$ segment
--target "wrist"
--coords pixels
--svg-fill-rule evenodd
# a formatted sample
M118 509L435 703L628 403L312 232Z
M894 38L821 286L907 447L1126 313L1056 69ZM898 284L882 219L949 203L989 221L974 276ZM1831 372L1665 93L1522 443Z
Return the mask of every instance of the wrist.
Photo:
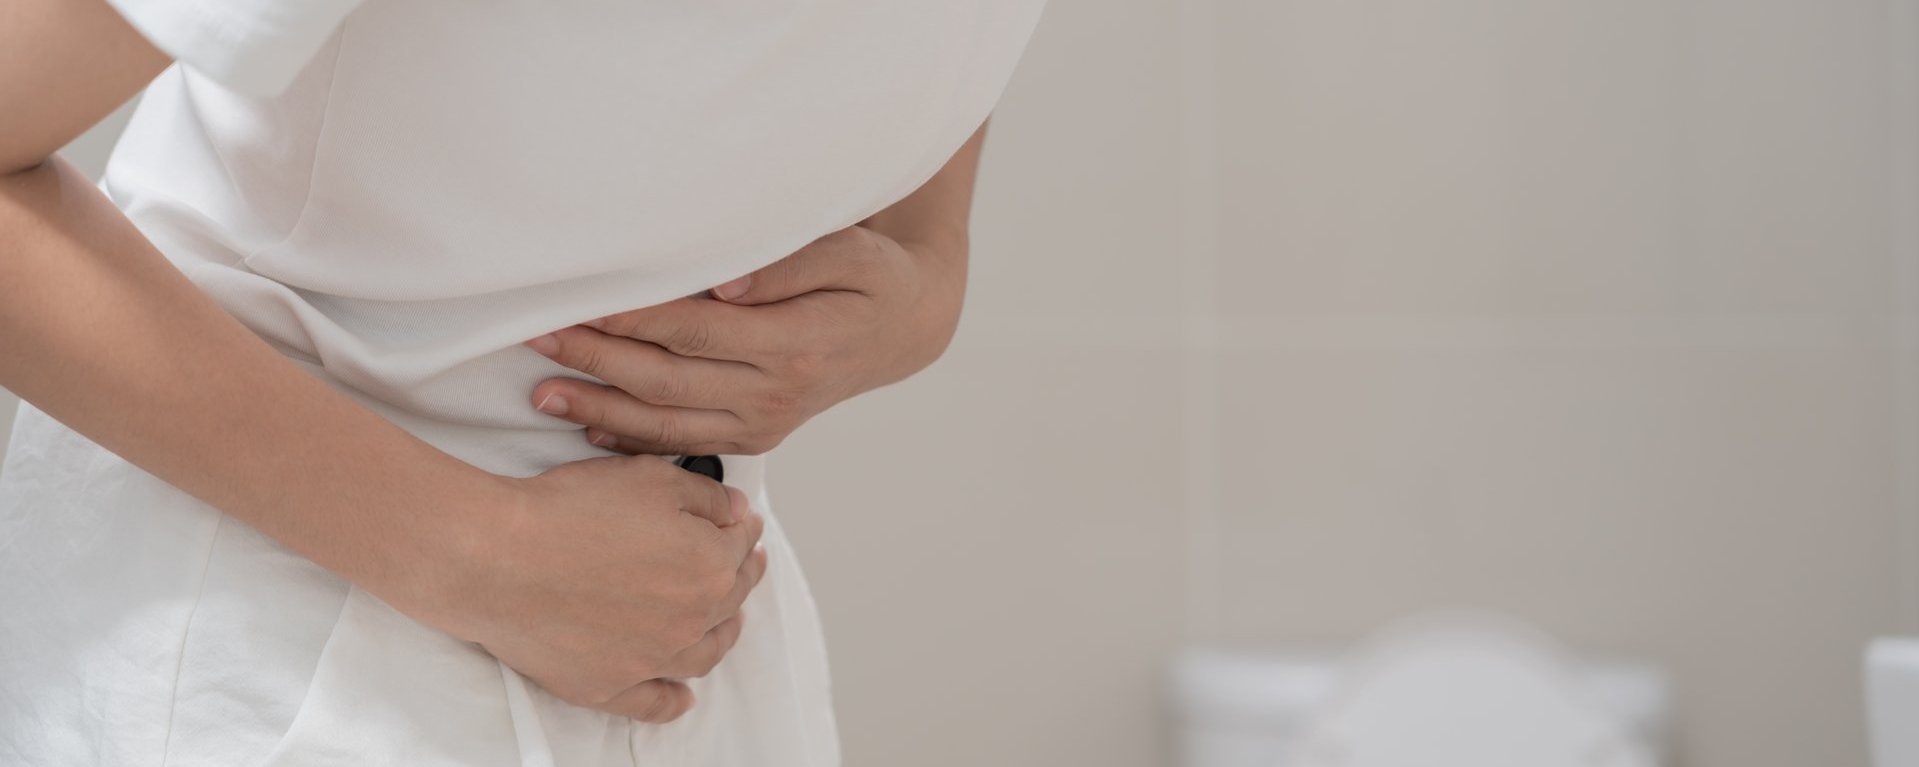
M418 486L426 502L402 502L381 516L394 522L369 548L370 570L359 585L406 614L463 639L471 639L478 631L473 607L483 601L490 562L496 561L528 505L523 480L495 475L450 458L451 466L441 467Z
M967 244L963 230L956 235L900 243L910 255L917 273L912 281L917 288L910 304L913 319L900 325L911 330L902 347L906 353L897 369L889 371L883 384L896 382L921 371L942 356L955 335L965 298L967 275Z

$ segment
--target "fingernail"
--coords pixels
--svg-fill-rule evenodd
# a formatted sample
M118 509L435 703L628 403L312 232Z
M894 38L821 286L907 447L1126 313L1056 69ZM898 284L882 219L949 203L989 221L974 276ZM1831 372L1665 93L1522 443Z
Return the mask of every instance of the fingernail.
M556 335L550 333L525 342L525 345L542 354L550 356L558 351L560 343Z
M544 413L557 416L565 415L568 410L568 404L565 398L556 393L550 393L536 405L536 409Z
M735 300L746 294L751 284L751 275L750 274L723 284L713 289L714 295L723 300Z
M728 495L732 522L737 523L743 521L752 511L748 500L743 492L731 486L726 486L726 491Z
M594 429L588 429L587 432L588 441L594 445L605 448L611 448L615 446L616 442L616 438L611 434Z

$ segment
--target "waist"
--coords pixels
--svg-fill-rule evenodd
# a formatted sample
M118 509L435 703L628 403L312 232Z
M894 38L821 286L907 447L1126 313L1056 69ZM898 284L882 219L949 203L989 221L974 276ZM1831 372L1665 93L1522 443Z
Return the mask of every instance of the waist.
M489 472L509 476L531 476L568 462L614 454L587 442L580 426L536 411L529 399L536 384L553 376L597 380L563 367L521 345L521 341L583 320L653 302L680 290L677 284L663 290L659 280L630 275L612 275L591 284L533 286L524 290L457 301L389 302L345 299L289 285L249 270L246 265L205 256L222 252L208 243L170 240L172 229L161 228L149 235L200 289L253 332L304 369L406 431L453 456ZM763 463L757 456L725 456L726 483L756 494Z
M476 467L495 474L519 477L532 476L564 463L617 454L586 442L580 427L536 412L521 396L514 402L526 417L512 418L503 413L477 414L471 419L446 418L426 411L430 408L403 407L341 382L324 367L311 361L294 358L295 363L333 387L402 429L434 447ZM763 488L764 456L723 456L726 484L740 488L751 497L758 497ZM442 410L456 405L442 402L429 409Z

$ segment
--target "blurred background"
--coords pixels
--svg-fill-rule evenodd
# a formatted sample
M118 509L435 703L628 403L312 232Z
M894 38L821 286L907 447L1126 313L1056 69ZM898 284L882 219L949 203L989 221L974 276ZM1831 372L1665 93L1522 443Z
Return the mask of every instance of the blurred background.
M1870 637L1919 631L1919 76L1919 17L1911 0L1054 0L990 129L976 209L972 292L960 336L946 358L920 377L847 404L796 434L772 461L772 492L825 610L848 765L1157 765L1175 763L1179 736L1168 675L1184 648L1339 651L1407 613L1458 605L1499 610L1534 624L1580 652L1634 658L1661 669L1671 687L1668 765L1761 767L1866 764L1860 659ZM67 150L85 168L102 166L118 118Z

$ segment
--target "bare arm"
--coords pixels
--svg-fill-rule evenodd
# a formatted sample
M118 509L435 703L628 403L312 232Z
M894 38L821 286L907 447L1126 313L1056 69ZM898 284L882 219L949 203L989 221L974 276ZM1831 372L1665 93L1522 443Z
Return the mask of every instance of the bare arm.
M274 351L187 281L91 183L51 152L121 103L165 67L168 61L101 0L11 0L0 7L0 384L132 463L267 534L414 617L482 645L565 700L655 721L676 717L691 701L683 686L656 678L704 675L738 636L738 605L764 572L764 555L753 554L761 526L739 493L653 458L584 460L524 481L493 476L440 452L343 396Z
M329 388L266 345L187 281L85 177L50 153L121 104L168 64L168 60L99 0L12 0L0 14L0 195L0 383L50 415L153 474L262 530L336 573L404 599L418 573L397 571L423 554L390 549L453 542L443 535L420 535L455 498L473 507L498 506L503 497L497 479L441 453Z

